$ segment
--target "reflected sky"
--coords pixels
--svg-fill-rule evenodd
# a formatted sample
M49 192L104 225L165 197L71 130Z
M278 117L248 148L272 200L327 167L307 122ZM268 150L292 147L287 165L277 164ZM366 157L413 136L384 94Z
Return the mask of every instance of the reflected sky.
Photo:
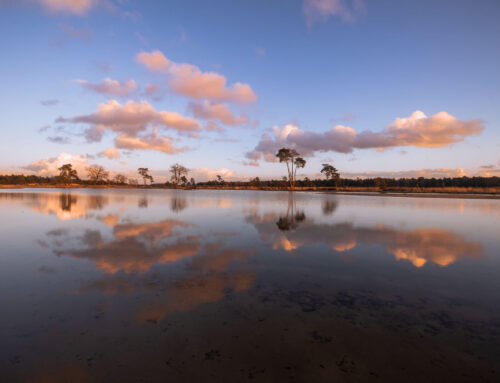
M428 376L434 376L459 363L476 377L496 378L494 351L500 351L498 335L500 330L500 256L500 202L488 200L393 198L304 193L244 191L108 190L30 192L10 191L0 192L1 223L0 296L3 309L10 314L1 318L1 372L10 381L36 381L38 376L73 374L83 381L108 377L156 381L161 374L172 370L177 380L208 379L211 375L231 379L259 375L262 381L314 379L319 381L343 378L369 380L384 376L389 379L406 377L398 362L424 380L427 372L406 362L417 352L426 352ZM394 348L386 352L402 356L392 368L377 362L377 357L366 357L355 346L361 340L373 348L381 335ZM135 364L140 360L149 370L127 368L125 361ZM305 348L312 358L300 357ZM118 367L114 362L119 358L125 362ZM260 344L256 337L267 336ZM277 351L288 344L288 351Z

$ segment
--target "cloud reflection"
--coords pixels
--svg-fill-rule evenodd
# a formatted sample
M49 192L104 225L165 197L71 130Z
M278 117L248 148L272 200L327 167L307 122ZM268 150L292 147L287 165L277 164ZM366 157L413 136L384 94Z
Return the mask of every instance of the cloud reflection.
M311 220L306 220L299 225L295 225L292 230L276 229L273 223L276 218L268 214L263 216L248 217L247 221L252 223L260 234L262 240L271 241L273 250L282 249L286 251L294 251L306 246L320 243L326 245L337 252L345 252L353 249L359 245L378 245L383 247L398 260L406 260L410 262L416 267L421 267L430 262L445 267L462 258L477 259L482 256L483 248L480 243L467 241L464 236L447 230L435 228L426 228L411 230L400 230L382 225L371 227L358 227L348 222L332 224L317 224Z

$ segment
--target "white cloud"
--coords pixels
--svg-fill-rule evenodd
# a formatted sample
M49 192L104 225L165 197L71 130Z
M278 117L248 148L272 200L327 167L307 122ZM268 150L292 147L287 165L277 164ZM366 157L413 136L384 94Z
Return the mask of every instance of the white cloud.
M49 157L32 162L28 165L21 168L30 171L41 176L53 176L59 174L58 168L65 164L70 163L77 172L80 177L85 174L85 169L88 165L88 160L86 156L82 155L75 155L63 152L56 157Z

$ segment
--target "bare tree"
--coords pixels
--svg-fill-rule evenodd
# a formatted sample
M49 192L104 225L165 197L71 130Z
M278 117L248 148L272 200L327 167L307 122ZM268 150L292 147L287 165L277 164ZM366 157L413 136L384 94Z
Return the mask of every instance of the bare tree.
M114 178L114 182L121 185L125 184L127 182L127 178L124 175L120 174L116 174Z
M189 170L185 167L177 163L176 163L170 167L170 172L172 173L171 180L177 187L181 181L183 177L185 178L189 172Z
M78 175L76 170L72 168L72 164L65 164L58 168L59 172L60 172L59 177L63 183L68 184L75 180L75 181L79 179Z
M104 166L98 165L93 165L86 168L87 173L89 180L95 184L101 183L102 182L106 182L109 178L109 171L105 170Z
M144 183L145 186L147 182L148 179L150 182L151 185L154 181L153 177L149 174L149 169L147 168L138 168L138 172L143 179Z

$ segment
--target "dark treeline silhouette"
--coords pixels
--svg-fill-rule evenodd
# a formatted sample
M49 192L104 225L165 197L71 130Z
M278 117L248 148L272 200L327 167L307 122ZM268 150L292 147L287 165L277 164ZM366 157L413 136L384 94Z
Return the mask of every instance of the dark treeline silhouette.
M362 178L351 179L347 178L331 179L312 179L294 180L295 186L300 188L309 187L324 187L333 188L337 187L382 188L429 188L452 187L478 187L482 188L493 187L500 187L500 177L465 177L443 178L382 178L381 177L361 179ZM246 187L281 188L289 186L289 180L261 180L257 177L249 181L225 181L225 187ZM213 180L214 181L202 182L197 183L198 186L221 186L220 182Z
M359 187L364 188L381 187L385 186L389 188L397 187L422 188L459 187L477 187L481 188L496 187L500 187L500 177L465 177L443 178L367 178L363 179L359 178L353 179L346 178L334 179L310 179L294 180L295 186L303 188L308 187ZM289 187L289 180L262 180L258 177L247 181L238 181L216 180L195 183L197 186L242 187L273 188L285 188ZM59 176L46 177L33 175L13 174L7 175L0 175L0 185L26 185L30 184L51 185L57 185L61 183ZM79 179L73 181L74 184L89 185L95 185L94 181ZM116 181L112 179L106 182L112 185L122 185L126 182L122 180ZM153 186L170 186L163 184L153 184ZM129 182L129 186L134 184Z

